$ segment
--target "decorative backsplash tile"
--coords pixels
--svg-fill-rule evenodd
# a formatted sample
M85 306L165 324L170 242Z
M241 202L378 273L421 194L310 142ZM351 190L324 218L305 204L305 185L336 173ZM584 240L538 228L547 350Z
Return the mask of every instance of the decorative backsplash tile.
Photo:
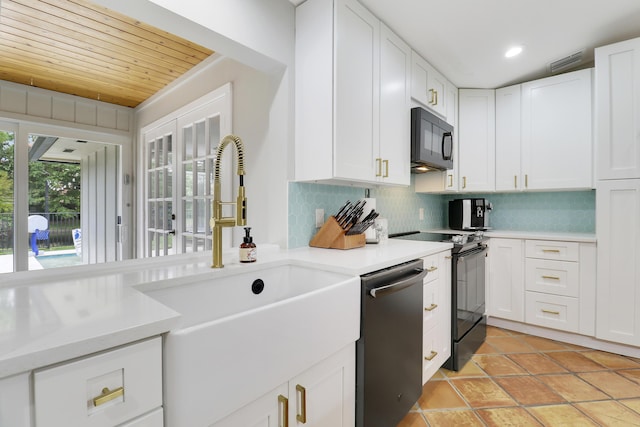
M371 188L369 197L376 198L376 209L381 216L388 219L390 233L448 227L448 201L456 198L471 197L484 197L493 203L494 209L491 213L491 228L503 230L572 232L591 233L595 232L595 191L506 193L441 195L432 195L415 193L413 178L410 187L385 187ZM348 200L355 201L365 197L365 189L357 187L291 182L289 186L289 211L288 218L289 236L288 240L290 248L305 246L317 231L315 224L315 210L319 208L324 209L326 218L335 213ZM419 216L421 207L424 211L424 219L420 220Z
M479 197L488 199L493 205L493 210L490 217L490 224L492 228L500 230L539 231L562 232L595 233L595 190L589 191L553 192L501 193L467 195L463 197ZM446 195L446 202L448 207L448 201L460 197L460 195Z

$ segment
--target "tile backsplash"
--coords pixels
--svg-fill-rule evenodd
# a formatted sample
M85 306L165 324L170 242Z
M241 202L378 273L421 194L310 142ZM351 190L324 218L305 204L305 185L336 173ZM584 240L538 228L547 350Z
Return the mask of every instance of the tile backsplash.
M371 188L369 197L376 199L376 210L383 217L388 219L390 233L448 227L448 201L455 198L470 197L484 197L493 203L494 209L491 213L491 228L506 230L574 232L589 233L595 232L595 191L510 193L438 195L415 193L413 178L410 187L383 187ZM325 219L336 212L348 200L355 201L365 197L365 189L359 187L290 182L289 186L288 241L290 248L306 246L317 231L315 224L315 210L319 208L324 209ZM424 213L424 219L420 220L420 208Z

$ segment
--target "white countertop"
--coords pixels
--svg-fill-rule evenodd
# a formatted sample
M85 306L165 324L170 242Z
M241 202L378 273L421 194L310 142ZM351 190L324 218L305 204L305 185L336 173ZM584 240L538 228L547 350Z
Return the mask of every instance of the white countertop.
M307 248L280 250L270 245L258 246L258 262L250 264L238 263L237 250L224 256L225 269L211 269L211 252L120 262L116 263L27 272L4 275L0 289L0 378L28 371L167 332L178 323L179 314L142 293L141 290L178 285L202 278L212 279L250 270L271 263L294 263L354 275L359 275L450 249L452 245L448 243L389 240L383 243L347 250Z

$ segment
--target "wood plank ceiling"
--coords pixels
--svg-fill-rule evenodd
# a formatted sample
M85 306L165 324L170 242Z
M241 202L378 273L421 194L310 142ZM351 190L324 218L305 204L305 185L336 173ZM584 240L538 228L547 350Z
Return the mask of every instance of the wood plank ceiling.
M151 26L84 0L0 0L0 80L5 80L129 107L135 107L168 84L211 55L213 51Z

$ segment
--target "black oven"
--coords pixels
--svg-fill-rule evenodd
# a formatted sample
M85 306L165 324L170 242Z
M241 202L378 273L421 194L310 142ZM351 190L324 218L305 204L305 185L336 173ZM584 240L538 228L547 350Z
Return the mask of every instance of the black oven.
M390 234L389 237L398 238L409 240L450 242L454 244L452 251L451 292L452 297L451 306L452 310L451 315L452 324L451 331L451 357L442 365L447 369L457 371L467 362L484 341L486 336L485 295L485 281L487 246L486 239L481 232L466 234L444 234L413 231L413 232Z

